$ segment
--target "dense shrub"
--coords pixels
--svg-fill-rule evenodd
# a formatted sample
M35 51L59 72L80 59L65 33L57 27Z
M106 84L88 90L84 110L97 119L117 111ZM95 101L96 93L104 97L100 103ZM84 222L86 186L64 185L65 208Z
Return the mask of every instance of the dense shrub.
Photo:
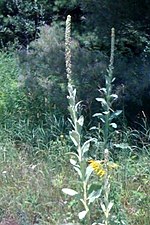
M24 88L26 95L28 99L28 106L30 109L30 113L33 114L34 119L38 119L38 118L42 119L45 113L56 112L56 108L60 107L59 114L63 114L66 107L66 100L63 98L65 90L65 83L66 77L65 79L64 47L62 43L62 30L56 30L49 28L46 24L41 30L41 38L40 38L33 42L31 44L28 51L24 50L19 52L20 66L22 70L19 78L21 87Z
M128 118L135 118L141 110L145 110L149 117L149 108L147 108L147 103L150 99L149 94L149 54L150 50L149 29L149 23L150 19L149 14L150 8L147 0L139 1L136 5L133 0L127 1L118 1L114 2L106 1L84 1L70 0L69 5L67 0L55 0L51 1L45 0L32 1L22 0L17 1L11 0L10 1L0 0L0 37L1 41L0 46L7 46L9 42L13 44L16 40L21 46L27 47L30 42L35 40L39 34L40 26L46 24L52 26L54 21L62 27L64 26L66 15L71 14L73 22L73 33L75 37L79 42L73 40L73 69L76 85L82 84L82 88L79 87L79 97L87 102L84 107L89 109L92 104L92 111L96 107L93 101L97 88L102 80L100 77L108 64L107 56L109 56L110 52L109 33L112 26L116 27L116 52L115 56L117 60L115 66L116 78L116 87L117 91L123 85L125 88L125 96L120 95L120 102L124 103ZM53 31L57 45L47 40L47 45L41 30L40 38L30 45L28 57L24 51L21 52L23 58L33 59L30 68L30 79L26 79L26 84L32 83L33 88L29 87L27 92L31 94L30 88L32 89L32 95L27 95L29 100L28 107L33 109L33 118L38 110L40 115L47 110L50 111L54 108L61 105L59 112L66 113L66 104L63 99L66 94L66 85L64 68L65 66L64 60L63 31ZM36 91L33 92L37 88L39 93L41 93L40 98ZM45 48L47 48L50 53L45 53ZM36 74L35 67L41 75ZM43 105L42 113L40 111L41 105ZM34 82L30 80L34 75ZM59 98L57 97L57 93L60 93ZM52 51L52 45L55 46ZM42 44L38 43L43 40ZM36 79L37 76L41 79ZM44 81L43 77L47 78ZM45 34L47 37L49 34ZM54 49L58 49L56 52Z
M50 27L47 25L41 28L40 37L31 43L28 50L19 52L20 66L22 68L20 78L21 76L21 84L25 89L29 102L29 107L34 116L37 115L41 118L45 112L54 112L62 115L67 114L66 94L67 96L66 87L65 58L64 53L64 36L63 29L55 25ZM146 112L147 116L149 116L149 109L145 103L145 99L149 100L149 95L145 93L149 88L149 53L145 46L146 51L143 49L139 55L135 56L131 54L127 56L117 51L116 50L115 71L116 80L114 88L119 96L118 106L117 104L116 107L125 109L125 113L129 121L132 121L140 114L142 110ZM108 58L102 51L96 50L91 50L80 45L80 43L74 37L72 40L72 62L73 78L78 91L78 98L83 101L82 108L90 119L93 113L98 111L95 99L98 94L98 90L103 84L103 80L108 63Z
M74 15L77 10L78 14L80 11L75 9L80 7L76 1L71 1L69 5L67 1L51 0L53 1L45 0L40 0L36 1L30 0L8 0L10 1L5 0L1 0L0 3L0 38L1 40L0 47L16 42L26 47L29 43L35 39L39 30L39 26L46 24L50 24L55 20L59 21L61 17L64 21L69 9ZM67 7L68 10L64 9Z
M43 113L56 111L60 114L67 114L67 106L66 97L67 93L66 88L65 56L64 43L64 35L63 30L56 26L48 27L50 26L45 26L41 28L40 37L29 45L28 51L19 51L20 67L22 68L21 75L21 85L25 87L26 93L30 102L32 111L35 116L38 111L38 116L42 116ZM73 78L76 85L79 93L78 97L84 101L83 104L84 109L89 112L91 104L93 104L94 100L97 95L97 90L102 81L103 73L105 71L107 58L98 51L91 51L80 47L78 41L72 39L72 48L73 54L72 58Z

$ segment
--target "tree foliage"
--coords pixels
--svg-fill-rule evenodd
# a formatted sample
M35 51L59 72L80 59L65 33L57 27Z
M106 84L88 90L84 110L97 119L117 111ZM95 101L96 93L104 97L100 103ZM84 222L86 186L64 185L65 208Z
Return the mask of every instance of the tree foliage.
M32 76L32 87L28 88L28 92L34 92L35 102L35 108L38 112L40 106L45 100L46 90L44 86L47 81L51 83L49 102L51 106L56 105L60 106L60 101L62 104L66 91L65 87L66 83L64 68L64 60L63 31L58 34L59 38L56 38L57 32L53 34L52 43L48 34L43 35L43 31L40 27L44 25L51 26L50 30L52 31L55 23L59 31L64 27L66 17L69 13L72 17L73 42L72 45L74 49L73 56L74 79L79 90L79 97L88 103L85 108L90 104L94 109L93 102L94 97L98 87L103 83L103 78L102 74L108 64L107 58L110 54L110 29L115 26L116 32L115 70L116 76L115 87L116 91L120 90L119 94L120 104L123 102L127 113L131 118L143 110L149 114L149 109L144 99L150 100L149 93L150 84L149 76L150 40L149 36L150 32L150 8L148 0L141 0L137 1L131 0L118 0L114 1L104 0L99 1L93 0L72 0L68 1L64 0L8 0L0 0L0 31L1 47L6 46L10 43L17 43L17 47L22 49L29 47L29 53L28 57L23 49L21 51L20 61L23 56L22 68L25 72L25 61L29 63ZM31 86L29 75L26 78L26 88L28 82ZM58 98L57 93L61 92L61 98ZM42 94L40 95L41 101L39 101L39 89ZM131 110L131 105L135 105L134 110ZM122 87L124 87L125 95L122 91ZM65 111L66 105L63 103Z
M65 20L67 13L75 8L77 4L76 1L72 1L72 4L69 4L68 10L64 7L68 6L67 1L62 1L56 0L58 1L38 0L39 1L33 0L8 0L10 1L5 0L1 0L0 3L0 22L1 28L0 33L1 45L5 45L10 42L13 43L14 41L18 41L20 45L26 46L33 40L37 37L37 31L39 31L39 26L43 25L44 24L51 24L52 22L53 21L61 19Z

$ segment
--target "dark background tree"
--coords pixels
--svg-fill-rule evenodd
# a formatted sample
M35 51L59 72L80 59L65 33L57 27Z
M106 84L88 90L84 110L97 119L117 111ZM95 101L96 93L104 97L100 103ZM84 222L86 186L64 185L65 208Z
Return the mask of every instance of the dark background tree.
M0 0L0 33L1 47L5 47L14 44L18 48L26 48L33 41L40 36L40 27L47 24L52 27L55 24L60 27L64 28L66 16L70 13L73 21L72 25L73 33L73 38L76 42L79 49L78 57L81 58L81 52L85 52L88 54L85 54L88 65L92 64L91 57L100 58L101 54L105 56L105 65L109 63L108 58L110 54L110 28L115 27L116 31L115 76L116 76L115 89L119 90L119 105L115 107L120 107L123 102L127 118L132 121L140 114L143 109L148 117L150 117L149 103L150 99L150 65L149 61L150 43L150 6L148 0L118 0L114 1L104 0L99 1L93 0L33 0ZM80 60L80 63L75 65L78 72L78 81L83 80L82 84L86 90L90 86L89 90L94 89L97 83L97 87L101 84L102 78L97 76L92 79L94 79L93 86L91 80L92 78L90 70L88 71L78 69L78 65L84 68L85 60ZM81 98L88 102L91 91L84 96L82 89L79 93ZM90 101L91 106L96 107L93 105L95 93ZM53 57L59 57L59 54L53 54ZM77 63L79 61L75 59L73 63ZM51 65L51 71L55 71L54 70ZM122 86L124 90L124 94L122 91ZM53 80L55 76L50 78ZM84 82L86 79L86 86Z

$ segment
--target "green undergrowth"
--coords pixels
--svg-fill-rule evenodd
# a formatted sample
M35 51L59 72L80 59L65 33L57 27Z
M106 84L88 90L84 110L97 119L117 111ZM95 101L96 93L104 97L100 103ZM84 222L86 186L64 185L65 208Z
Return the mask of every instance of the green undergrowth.
M19 87L18 78L19 70L16 62L15 55L1 52L0 57L0 123L1 121L0 130L0 221L10 215L16 218L20 225L30 225L34 224L45 225L59 225L79 222L77 215L77 211L79 211L80 206L76 200L65 195L61 190L65 187L71 187L78 191L80 184L69 162L69 152L76 151L68 136L69 130L68 123L65 118L44 113L41 121L36 120L32 120L32 114L28 102L27 97ZM110 178L111 182L111 188L110 197L114 202L110 221L111 225L146 225L150 224L149 199L150 193L150 169L149 165L150 153L150 131L146 120L139 131L130 128L122 129L122 131L113 131L112 137L115 144L110 153L110 158L120 166ZM89 158L95 154L99 160L102 150L100 137L96 142L91 144ZM99 199L97 200L95 209L91 211L91 219L96 222L101 212ZM85 139L89 136L93 135L92 130L87 132L85 127L84 133ZM92 175L92 182L98 181L97 176Z
M76 210L78 210L78 206L76 200L72 200L63 194L61 190L65 185L70 185L77 189L79 184L75 182L75 175L69 163L69 157L67 153L70 151L71 147L65 139L64 140L58 139L52 143L49 149L36 149L37 155L42 154L39 152L47 152L46 157L31 158L24 147L20 150L12 140L3 132L1 132L0 139L0 192L0 219L11 213L20 221L25 221L20 223L25 225L29 224L38 223L42 225L47 224L66 224L70 222L77 222ZM149 165L149 157L147 153L139 153L127 151L125 156L124 152L121 150L118 155L118 162L119 168L112 178L112 187L111 196L115 202L112 215L114 224L144 225L148 225L150 220L149 213L150 180ZM96 218L99 210L99 202L97 202L97 209L92 214L92 218ZM98 178L93 177L93 181Z

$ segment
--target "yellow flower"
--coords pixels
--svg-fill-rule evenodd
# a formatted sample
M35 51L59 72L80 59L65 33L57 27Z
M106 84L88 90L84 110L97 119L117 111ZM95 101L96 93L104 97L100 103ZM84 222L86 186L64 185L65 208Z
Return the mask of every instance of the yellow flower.
M96 173L98 176L103 177L107 172L108 171L104 168L105 166L105 161L103 160L99 161L101 160L92 160L94 159L88 161L90 165ZM107 167L109 171L115 169L116 169L120 166L115 163L111 162L107 162Z
M103 167L102 162L104 161L93 160L89 160L89 163L90 165L96 173L97 175L101 177L105 175L106 173L106 172Z

